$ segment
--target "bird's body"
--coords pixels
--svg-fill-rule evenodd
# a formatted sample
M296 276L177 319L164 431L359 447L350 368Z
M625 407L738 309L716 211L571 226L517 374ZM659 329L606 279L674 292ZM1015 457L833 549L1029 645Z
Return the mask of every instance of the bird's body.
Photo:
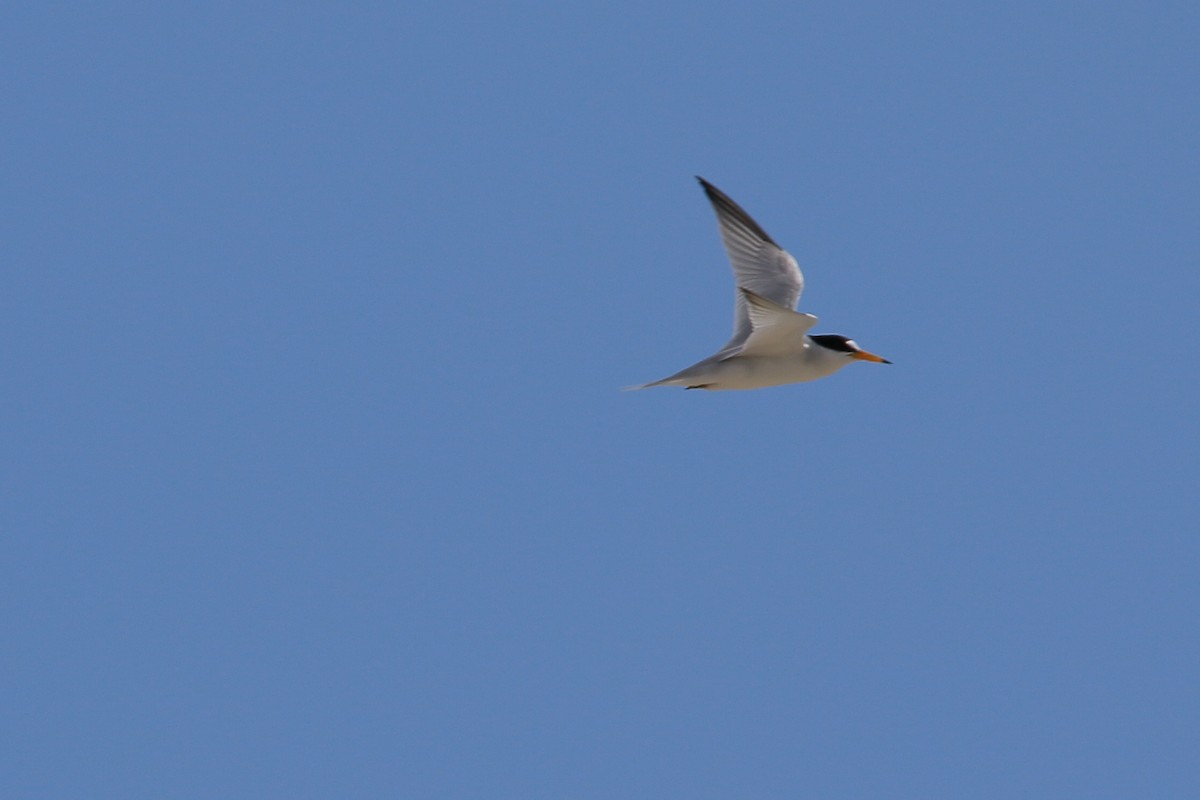
M803 340L796 353L755 357L743 355L720 358L712 356L668 377L637 388L648 388L654 386L680 386L713 390L746 390L809 381L829 376L851 362L848 358Z
M641 386L629 387L637 389L659 386L678 386L716 390L752 389L813 380L830 375L855 360L891 363L860 348L854 341L839 335L808 335L817 318L794 310L805 284L796 260L779 246L742 208L704 178L698 178L716 212L722 239L733 267L736 288L733 336L719 352L675 374Z

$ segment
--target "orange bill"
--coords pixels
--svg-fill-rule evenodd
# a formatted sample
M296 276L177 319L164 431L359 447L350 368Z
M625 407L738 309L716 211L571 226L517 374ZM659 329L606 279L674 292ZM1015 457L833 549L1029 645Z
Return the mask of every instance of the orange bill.
M856 359L880 363L889 364L893 363L882 357L865 351L860 350L853 353L852 357Z

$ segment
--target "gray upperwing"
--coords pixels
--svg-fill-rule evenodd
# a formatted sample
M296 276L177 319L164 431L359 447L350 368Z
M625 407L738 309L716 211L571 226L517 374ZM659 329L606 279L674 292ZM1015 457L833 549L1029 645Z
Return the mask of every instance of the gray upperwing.
M803 289L803 276L795 259L778 245L749 214L719 189L701 177L697 177L716 213L722 240L733 269L735 280L735 302L733 335L717 355L735 352L750 334L752 329L747 301L740 290L746 289L790 310L795 308Z

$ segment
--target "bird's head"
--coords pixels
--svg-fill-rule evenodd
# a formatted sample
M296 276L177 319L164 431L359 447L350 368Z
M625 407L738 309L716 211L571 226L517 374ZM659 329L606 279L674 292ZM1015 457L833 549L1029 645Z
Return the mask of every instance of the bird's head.
M808 337L820 346L831 351L842 354L846 357L851 359L888 364L893 363L888 360L864 350L853 340L841 335L833 334L825 334L823 335L812 335Z

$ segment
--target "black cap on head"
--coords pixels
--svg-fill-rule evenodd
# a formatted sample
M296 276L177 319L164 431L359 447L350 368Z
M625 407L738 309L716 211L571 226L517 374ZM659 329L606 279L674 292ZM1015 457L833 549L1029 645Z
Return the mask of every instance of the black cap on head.
M839 352L855 359L880 363L891 364L889 360L864 350L853 340L841 335L826 334L828 335L813 335L808 337L820 346L835 352Z
M831 334L824 334L820 335L812 335L809 337L823 347L832 350L845 353L852 353L861 350L855 342L847 337L841 335Z

